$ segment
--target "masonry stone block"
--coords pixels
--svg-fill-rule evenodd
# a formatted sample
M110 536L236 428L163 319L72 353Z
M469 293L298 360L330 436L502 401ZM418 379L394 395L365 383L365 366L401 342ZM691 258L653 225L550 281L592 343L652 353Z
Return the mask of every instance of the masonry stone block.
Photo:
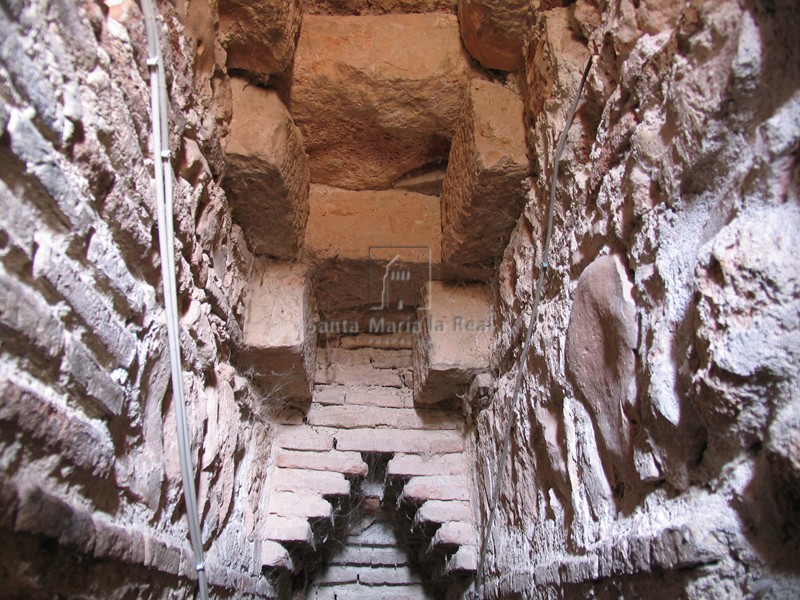
M465 473L466 465L463 455L456 453L451 454L441 454L429 456L410 454L396 454L389 462L387 466L387 474L391 477L408 477L418 475L453 475Z
M337 448L341 450L350 450L362 452L385 452L430 453L462 452L465 447L464 440L460 432L456 431L399 430L391 431L384 431L368 429L351 429L336 433Z
M286 517L302 517L307 519L320 520L330 519L333 515L333 509L331 503L318 494L298 489L297 491L271 491L267 503L268 513Z
M128 331L107 300L96 291L90 280L83 276L81 266L56 250L43 245L37 252L34 261L34 275L47 281L50 285L74 310L91 331L91 338L97 338L101 347L123 367L129 367L135 358L137 342L133 334Z
M340 321L338 315L356 312L358 318L378 320L390 310L402 311L404 307L416 306L419 287L430 277L430 265L440 263L441 227L439 201L436 197L396 190L374 191L351 191L312 184L310 196L310 213L306 233L305 248L309 258L320 265L315 274L314 279L320 312L327 319L319 326L331 328ZM391 279L391 272L408 273L407 279L400 281ZM378 326L371 328L374 334Z
M219 37L227 53L227 68L234 70L243 70L260 76L279 75L285 74L291 67L302 17L300 3L296 0L285 1L281 0L222 0L219 4Z
M384 189L408 171L445 158L454 132L465 89L472 72L469 59L461 45L455 16L442 13L351 17L305 16L296 53L291 94L291 109L307 143L313 182L351 189Z
M110 416L117 416L121 414L125 400L125 389L102 367L96 362L86 347L74 337L70 337L67 341L65 355L62 364L62 369L69 373L72 379L104 414Z
M455 476L416 476L411 478L403 488L402 496L403 500L418 504L429 500L454 501L469 501L469 491L464 484L464 478Z
M480 284L454 284L443 282L430 282L424 287L423 295L427 297L430 304L427 309L419 309L419 328L414 333L413 359L414 363L414 399L417 404L431 404L454 399L465 392L472 379L489 366L489 351L493 333L491 305L486 287Z
M275 91L257 87L242 79L233 79L231 84L233 116L228 134L223 143L227 159L227 169L223 184L232 208L234 219L242 226L247 243L254 254L293 260L301 247L308 211L309 173L302 135Z
M414 523L416 527L425 526L428 524L438 524L453 521L467 522L471 520L473 516L469 502L465 501L441 500L426 500L417 511L414 518Z
M105 435L89 422L76 415L71 415L63 408L41 396L33 391L8 380L0 380L0 394L4 401L0 407L0 423L12 427L16 430L25 434L49 451L59 454L72 464L99 477L108 476L115 460L114 449L109 436Z
M311 399L314 376L316 344L316 336L314 326L314 306L309 280L303 267L287 263L260 260L254 265L247 297L242 350L240 354L240 363L243 368L252 372L255 381L269 390L268 397L284 399Z
M530 28L528 15L533 3L528 0L459 0L458 5L459 24L462 40L469 53L484 66L490 69L510 71L518 69L524 64L523 49Z
M604 256L596 259L584 271L579 279L567 330L565 359L567 372L573 379L578 392L595 422L601 442L620 471L634 477L631 443L632 431L626 409L632 402L629 389L635 376L635 350L637 339L636 308L631 294L632 286L622 261L618 256Z
M368 467L358 452L345 452L333 450L326 452L315 452L303 451L281 450L276 457L276 463L278 467L338 472L350 476L364 477L367 473Z
M442 192L442 255L445 262L459 264L493 264L500 259L522 211L530 186L527 181L529 169L526 147L522 99L509 88L500 84L481 80L473 80L460 115L459 124L451 149Z
M0 274L0 324L15 336L19 336L45 357L51 359L58 357L63 349L63 328L52 312L50 308L33 289L10 277Z
M328 471L318 471L290 468L279 468L274 471L272 485L274 490L288 492L296 492L300 491L317 493L323 496L347 496L350 492L350 483L341 473Z

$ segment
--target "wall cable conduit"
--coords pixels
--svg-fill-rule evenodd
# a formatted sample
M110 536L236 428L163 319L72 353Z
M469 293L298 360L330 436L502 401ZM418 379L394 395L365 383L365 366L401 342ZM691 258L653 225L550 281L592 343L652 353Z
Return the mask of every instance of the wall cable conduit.
M168 118L168 100L164 65L160 47L157 23L152 0L139 0L144 19L147 42L147 63L150 75L153 151L158 226L166 322L171 370L171 378L176 417L176 424L182 482L190 541L195 559L195 567L198 575L199 597L204 600L209 598L194 477L194 473L189 444L189 435L182 378L174 246L173 211L173 173L170 160Z

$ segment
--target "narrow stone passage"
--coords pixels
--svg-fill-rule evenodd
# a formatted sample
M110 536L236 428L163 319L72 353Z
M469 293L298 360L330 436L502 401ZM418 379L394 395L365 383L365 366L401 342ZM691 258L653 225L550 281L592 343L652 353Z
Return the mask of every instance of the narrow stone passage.
M475 570L477 537L471 495L472 486L464 453L463 421L459 407L414 408L412 395L411 338L407 335L363 335L337 340L317 351L318 363L312 400L308 409L284 414L275 447L274 468L269 479L267 537L263 547L263 564L272 571L281 586L306 587L306 598L437 598L460 587Z
M800 4L795 0L175 0L12 0L0 5L0 600L131 600L218 600L498 600L800 598Z

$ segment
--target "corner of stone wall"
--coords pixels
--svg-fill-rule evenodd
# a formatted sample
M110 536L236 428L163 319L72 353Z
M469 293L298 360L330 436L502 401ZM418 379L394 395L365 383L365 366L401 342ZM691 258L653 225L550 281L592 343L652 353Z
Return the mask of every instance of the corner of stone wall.
M4 40L0 54L0 226L0 333L4 341L0 356L0 429L4 454L0 501L5 593L20 597L54 593L82 595L90 590L105 597L122 597L146 585L164 594L191 595L196 579L186 528L171 395L154 214L148 83L142 17L134 2L106 5L65 1L19 3L0 12ZM256 391L235 361L243 340L246 289L254 260L218 182L223 160L214 88L225 75L213 34L216 16L193 1L178 11L169 3L158 7L171 107L170 147L175 171L175 223L182 352L192 452L208 574L214 596L275 596L255 554L264 518L262 486L273 430ZM88 558L94 561L92 581L89 585L73 567Z
M789 348L799 317L795 258L798 241L796 190L798 120L788 115L800 104L797 51L782 44L800 30L797 9L785 4L768 9L731 2L693 5L684 11L656 2L602 6L580 0L568 7L535 9L526 50L523 84L529 152L538 175L494 281L499 318L493 363L497 373L497 393L488 408L477 415L474 448L479 502L485 524L519 356L539 270L555 146L588 56L595 60L560 166L549 273L523 381L521 399L487 565L486 597L579 597L606 588L624 596L657 593L662 595L748 592L755 586L777 596L798 593L797 562L786 557L796 545L790 506L797 493L789 441L795 431L797 354ZM779 539L779 528L793 533Z

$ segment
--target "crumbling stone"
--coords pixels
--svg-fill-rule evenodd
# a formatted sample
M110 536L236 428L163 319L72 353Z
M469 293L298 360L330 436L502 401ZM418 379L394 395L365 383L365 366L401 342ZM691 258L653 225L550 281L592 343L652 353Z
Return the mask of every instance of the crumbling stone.
M416 404L430 404L455 399L459 394L463 394L475 375L488 368L490 344L493 327L487 290L480 284L463 285L440 282L430 282L425 285L423 297L429 298L430 306L420 310L420 330L414 334L414 398Z
M219 38L227 53L227 65L228 69L245 71L264 76L286 74L291 66L301 22L301 12L299 0L282 1L272 0L256 2L249 0L223 0L219 5Z
M348 15L383 14L413 13L442 12L455 13L456 7L456 0L381 0L377 1L371 0L302 0L303 14Z
M635 363L634 350L637 342L636 309L631 296L632 285L618 256L605 256L595 259L583 272L578 282L566 336L566 370L574 380L580 399L584 402L596 425L600 439L612 457L617 468L624 472L632 470L631 427L628 415L632 402L630 387L633 381Z
M250 369L258 382L270 390L271 398L290 399L310 399L314 379L316 338L313 326L314 310L309 281L304 268L298 265L261 260L256 266L251 277L251 288L247 300L247 308L244 330L244 346L239 358L246 369Z
M233 98L233 117L225 144L228 166L223 184L232 207L234 217L242 227L247 241L254 254L286 259L295 258L301 246L308 212L309 173L302 136L275 91L262 89L241 79L233 79L231 83Z
M529 34L528 15L532 3L528 0L458 0L458 11L460 30L463 43L471 55L487 68L509 71L515 71L523 65L523 47Z
M526 152L522 101L513 91L499 84L473 79L459 120L442 189L442 254L444 262L460 264L493 264L502 254L524 204L529 187L527 183L528 163Z
M416 306L419 286L430 277L430 264L440 263L441 225L438 199L434 197L402 191L351 191L313 185L310 196L311 208L306 232L305 249L311 260L322 264L315 274L315 289L320 312L325 318L321 328L338 323L336 316L349 310L358 312L357 318L366 319L373 317L377 320L385 313L368 309ZM394 286L390 280L387 295L383 296L383 282L391 259L399 256L401 270L409 273L408 281ZM384 378L386 374L376 373L376 377Z
M333 17L308 15L304 18L295 59L290 107L294 117L303 134L310 160L312 181L349 189L383 189L408 171L446 158L471 70L469 60L461 46L455 17L449 14L419 14L353 17Z

